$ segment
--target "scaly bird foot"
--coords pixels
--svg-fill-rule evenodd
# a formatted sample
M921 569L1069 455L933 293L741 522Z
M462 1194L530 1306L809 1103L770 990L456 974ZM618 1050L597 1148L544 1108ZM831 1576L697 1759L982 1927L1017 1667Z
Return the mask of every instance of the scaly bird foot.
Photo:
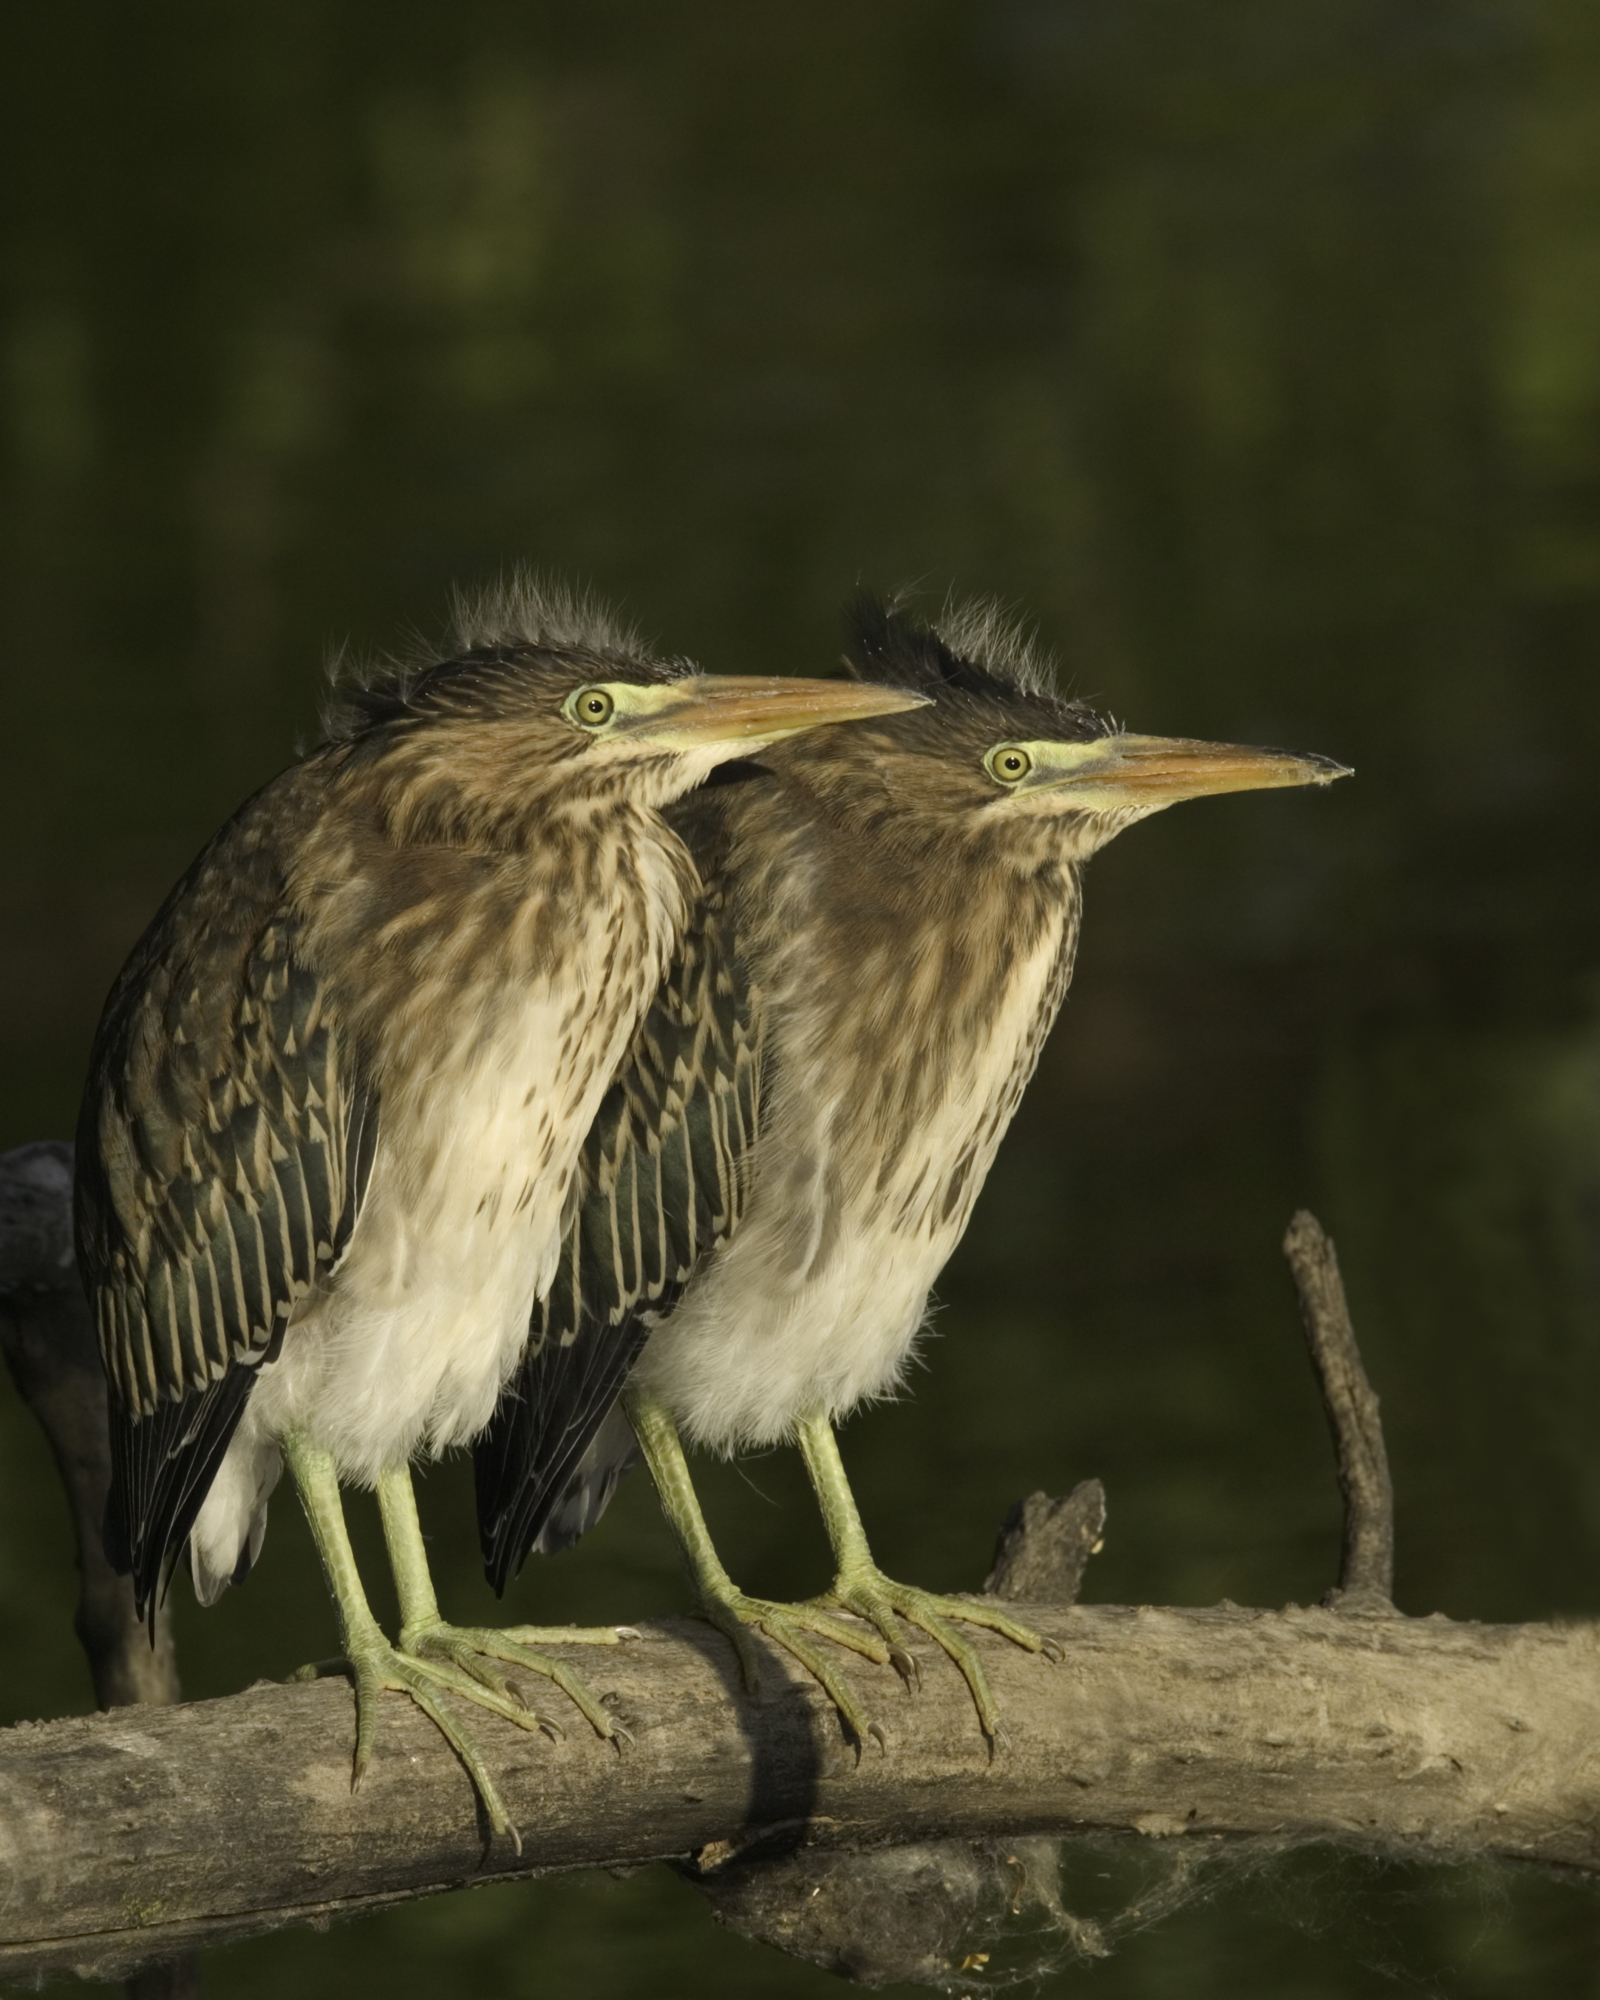
M837 1619L817 1605L780 1603L751 1597L731 1586L727 1593L699 1592L700 1614L730 1638L736 1652L746 1690L754 1695L759 1688L759 1660L749 1633L757 1630L790 1653L813 1676L835 1707L848 1734L854 1739L858 1757L867 1740L874 1740L882 1751L886 1740L881 1726L872 1719L809 1635L832 1641L878 1664L892 1664L903 1674L911 1668L910 1658L892 1637L887 1642Z
M388 1689L408 1695L436 1725L469 1774L494 1832L508 1834L521 1853L520 1834L508 1813L476 1740L456 1722L437 1696L444 1689L530 1731L555 1728L507 1690L497 1690L450 1662L417 1656L391 1645L380 1631L350 1638L345 1657L304 1667L291 1678L300 1681L341 1674L354 1682L357 1711L357 1732L352 1771L352 1791L358 1789L370 1764L375 1738L380 1693Z
M891 1580L873 1565L863 1564L840 1572L831 1591L814 1602L820 1608L845 1609L868 1621L898 1652L896 1616L929 1635L955 1663L967 1682L977 1709L980 1726L989 1743L1006 1739L986 1673L975 1650L955 1628L954 1620L995 1631L1028 1651L1059 1659L1061 1648L989 1604L960 1597L941 1595ZM908 1685L921 1680L913 1660Z
M532 1714L519 1691L491 1661L550 1680L565 1693L600 1736L619 1748L633 1738L568 1667L524 1642L535 1628L502 1631L485 1628L460 1628L441 1620L401 1630L401 1652L425 1664L442 1663L497 1700L483 1703L500 1712L497 1702L512 1705L525 1716ZM535 1716L535 1725L562 1737L565 1732L548 1717ZM591 1633L574 1628L559 1635L565 1639L593 1642ZM604 1628L600 1643L618 1643L616 1628Z

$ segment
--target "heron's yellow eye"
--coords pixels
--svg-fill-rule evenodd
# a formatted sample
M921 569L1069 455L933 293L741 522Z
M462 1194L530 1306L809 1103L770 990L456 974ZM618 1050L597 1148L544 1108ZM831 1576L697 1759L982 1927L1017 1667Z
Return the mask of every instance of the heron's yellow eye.
M570 719L585 728L599 728L610 720L615 710L615 700L603 687L585 687L576 691L566 704L566 711Z
M1033 766L1033 760L1025 750L1015 745L1001 745L990 751L985 759L985 768L991 776L1004 785L1015 785L1028 775Z

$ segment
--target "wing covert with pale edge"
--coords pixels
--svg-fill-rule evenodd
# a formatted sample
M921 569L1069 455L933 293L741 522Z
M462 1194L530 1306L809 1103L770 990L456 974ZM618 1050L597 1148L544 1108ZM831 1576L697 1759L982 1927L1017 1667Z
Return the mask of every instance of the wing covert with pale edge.
M263 1364L274 1359L295 1306L339 1261L354 1225L377 1143L377 1095L363 1086L325 983L308 964L258 796L217 836L153 921L114 988L96 1040L78 1136L76 1210L80 1268L89 1294L110 1390L113 1478L106 1533L110 1559L132 1575L141 1612L153 1603L183 1546Z

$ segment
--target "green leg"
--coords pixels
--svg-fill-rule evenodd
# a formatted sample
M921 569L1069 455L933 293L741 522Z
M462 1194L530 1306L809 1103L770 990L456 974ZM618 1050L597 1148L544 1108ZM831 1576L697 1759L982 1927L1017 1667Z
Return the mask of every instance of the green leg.
M624 1391L624 1404L682 1554L699 1612L732 1641L747 1690L755 1694L759 1684L758 1658L749 1631L758 1630L790 1652L821 1684L859 1748L869 1737L884 1745L883 1730L867 1714L810 1637L815 1633L881 1664L908 1660L893 1640L886 1644L810 1605L785 1605L748 1596L732 1583L714 1548L700 1508L673 1419L665 1406L635 1387Z
M296 1483L334 1597L343 1651L342 1660L302 1669L295 1679L311 1679L328 1672L346 1672L356 1685L357 1733L351 1789L358 1787L371 1761L380 1693L387 1688L406 1694L431 1718L467 1769L495 1832L510 1834L520 1851L520 1841L476 1742L456 1724L436 1696L445 1687L524 1726L538 1726L522 1705L499 1697L453 1667L407 1656L388 1642L368 1604L344 1520L333 1456L292 1435L281 1447Z
M887 1579L873 1560L830 1422L819 1412L801 1421L796 1434L836 1558L837 1572L833 1588L818 1604L846 1609L867 1620L892 1643L896 1635L895 1614L933 1637L960 1669L973 1695L983 1733L993 1741L1001 1732L1000 1718L981 1661L950 1621L959 1621L995 1631L1028 1650L1059 1658L1061 1649L990 1605L962 1597L942 1596Z
M424 1662L443 1662L497 1699L485 1705L510 1704L531 1715L505 1677L488 1664L492 1659L550 1680L563 1690L602 1737L619 1743L629 1735L568 1668L531 1647L534 1627L508 1631L450 1626L440 1614L431 1579L409 1468L402 1466L380 1475L377 1490L385 1535L400 1602L401 1619L400 1648L405 1655ZM617 1629L568 1628L548 1636L564 1640L617 1644ZM564 1732L545 1716L531 1717L535 1725L561 1736Z

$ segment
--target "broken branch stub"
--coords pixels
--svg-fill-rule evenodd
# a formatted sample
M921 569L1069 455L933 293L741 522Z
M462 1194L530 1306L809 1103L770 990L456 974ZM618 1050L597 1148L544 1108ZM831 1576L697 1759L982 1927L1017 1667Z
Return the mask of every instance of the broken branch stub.
M1377 1398L1364 1370L1347 1306L1334 1244L1313 1215L1303 1209L1294 1215L1282 1243L1299 1293L1303 1326L1333 1437L1339 1481L1345 1504L1343 1557L1339 1584L1326 1601L1338 1609L1376 1613L1392 1610L1394 1555L1393 1493Z

